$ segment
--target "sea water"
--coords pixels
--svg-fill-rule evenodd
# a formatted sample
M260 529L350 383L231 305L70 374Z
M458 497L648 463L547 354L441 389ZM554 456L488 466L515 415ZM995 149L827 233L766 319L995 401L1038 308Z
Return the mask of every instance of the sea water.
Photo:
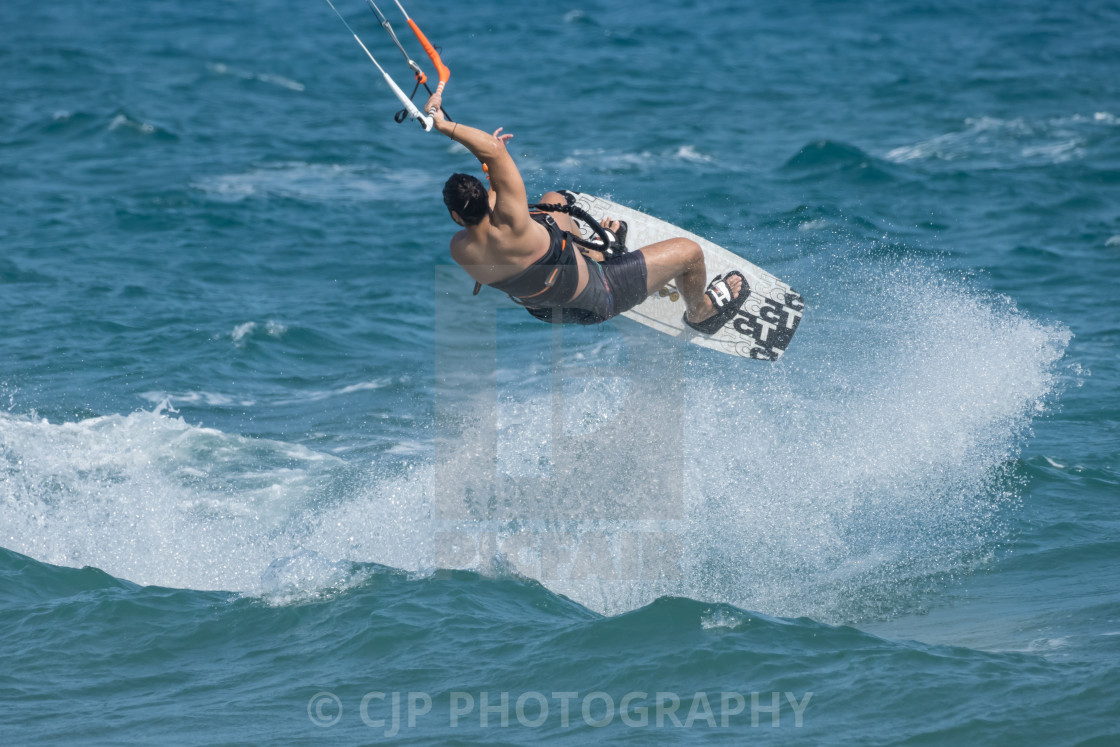
M612 2L585 0L557 5L412 0L407 6L453 70L444 102L454 120L490 131L504 126L531 198L558 186L607 196L701 234L790 282L809 307L787 354L776 364L736 359L682 344L626 321L555 331L473 282L450 262L440 187L451 171L481 172L465 149L392 116L400 105L325 3L92 3L5 3L0 12L0 735L5 744L517 743L1110 744L1120 743L1120 366L1120 74L1120 11L1113 2ZM401 85L412 86L403 60L360 1L339 8ZM415 59L427 63L394 6L390 17Z

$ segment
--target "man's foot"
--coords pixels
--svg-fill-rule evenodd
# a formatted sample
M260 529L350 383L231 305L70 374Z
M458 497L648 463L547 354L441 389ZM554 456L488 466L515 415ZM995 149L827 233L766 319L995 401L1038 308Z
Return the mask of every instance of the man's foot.
M600 223L600 225L612 233L617 233L623 222L607 218Z
M628 226L625 221L608 219L607 221L601 224L611 237L611 244L621 247L625 247L625 242L628 231Z
M594 261L601 263L618 256L626 251L624 244L627 232L627 225L625 221L613 220L608 218L600 223L607 233L611 240L609 246L601 250L593 249L581 245L580 250L585 256ZM591 240L598 246L603 246L597 234L593 234Z
M718 276L712 280L705 292L704 305L696 314L686 313L683 321L693 329L703 334L713 334L723 327L739 310L749 295L749 288L743 275L737 271L733 271L724 276Z

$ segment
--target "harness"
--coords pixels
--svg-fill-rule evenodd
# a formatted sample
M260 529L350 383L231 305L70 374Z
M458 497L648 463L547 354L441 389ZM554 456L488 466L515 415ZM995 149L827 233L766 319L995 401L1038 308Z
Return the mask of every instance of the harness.
M530 215L537 222L545 226L549 233L550 243L546 253L530 265L511 277L489 283L494 288L507 294L512 300L521 305L546 306L559 306L573 298L578 284L580 255L574 248L571 234L561 230L548 214L543 211L536 211Z
M561 232L564 238L559 252L555 251L555 239L546 255L522 272L512 278L488 284L508 294L517 304L528 305L529 299L535 299L537 304L551 299L546 295L563 276L564 265L570 264L574 269L574 258L566 262L564 254L570 242L602 253L606 262L628 251L624 243L624 231L620 237L601 226L598 221L585 210L576 205L574 196L568 191L560 190L566 201L562 204L537 203L528 206L533 217L552 212L567 214L586 223L600 239L601 243L591 241L569 232ZM534 287L528 289L531 293L511 292L509 286L523 283L530 271L541 264L553 266L552 272ZM484 284L476 282L473 295L477 295ZM548 220L554 228L555 222ZM517 292L523 289L514 287ZM561 301L571 300L566 298Z
M585 210L576 205L574 196L566 190L559 190L566 200L566 204L547 204L541 203L529 206L531 210L540 210L567 214L586 223L600 239L602 243L596 243L578 236L572 235L573 241L581 246L601 252L606 260L610 260L628 251L622 240L611 232L601 226L598 221Z

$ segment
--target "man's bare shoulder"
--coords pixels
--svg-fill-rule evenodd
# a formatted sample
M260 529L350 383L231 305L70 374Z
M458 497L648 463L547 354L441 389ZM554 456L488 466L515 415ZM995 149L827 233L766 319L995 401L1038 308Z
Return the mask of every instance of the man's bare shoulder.
M468 232L465 230L460 230L451 238L450 245L450 253L454 261L461 262L469 246Z
M509 266L520 267L527 266L547 252L550 242L549 231L534 221L530 221L528 231L522 234L506 229L491 230L482 242L472 238L470 232L464 230L457 233L451 240L450 253L453 260L467 269L470 274L483 282L499 279L503 273L508 273Z

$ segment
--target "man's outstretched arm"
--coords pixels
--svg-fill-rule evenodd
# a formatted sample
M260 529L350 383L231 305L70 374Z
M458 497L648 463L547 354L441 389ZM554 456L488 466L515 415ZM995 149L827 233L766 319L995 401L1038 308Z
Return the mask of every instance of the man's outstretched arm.
M492 134L467 125L448 121L440 108L440 97L434 94L425 106L426 113L435 107L434 129L464 146L484 164L490 177L490 185L496 195L495 207L491 219L492 223L509 226L517 230L522 229L525 222L529 220L527 192L522 178L505 145L512 135L502 133L500 128Z

